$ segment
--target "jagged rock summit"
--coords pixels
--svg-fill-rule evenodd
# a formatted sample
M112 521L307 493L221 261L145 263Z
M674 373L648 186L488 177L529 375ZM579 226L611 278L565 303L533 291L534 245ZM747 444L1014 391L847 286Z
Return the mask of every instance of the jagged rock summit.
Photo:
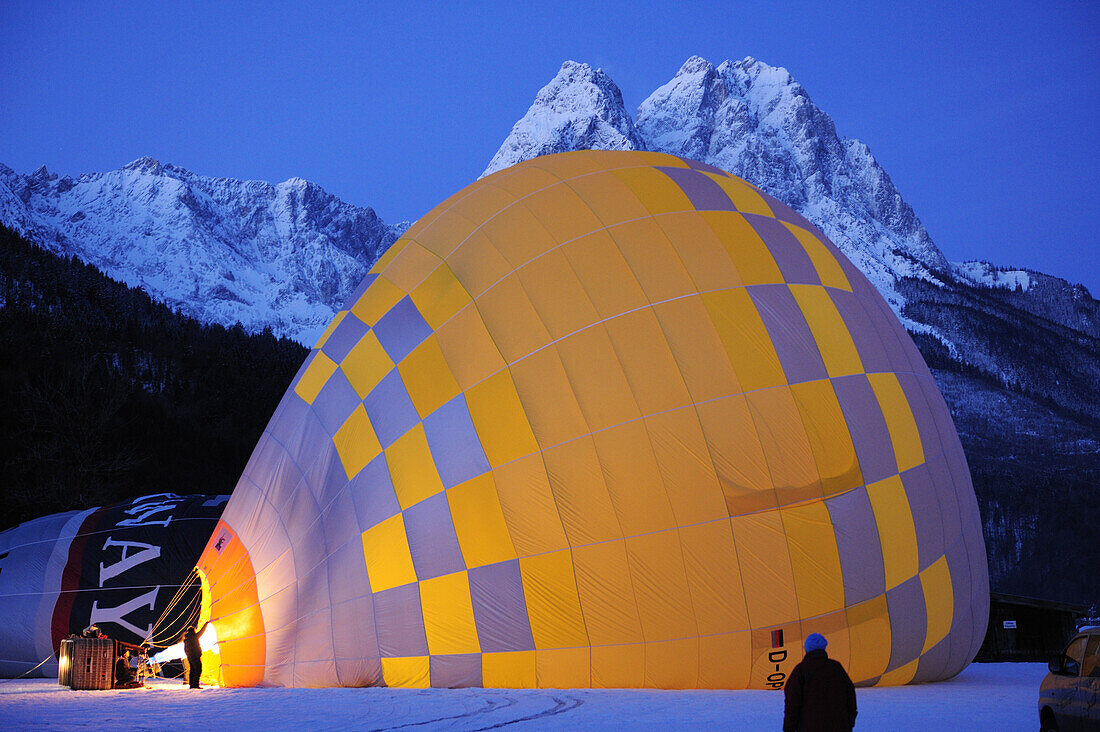
M58 253L77 256L130 286L140 286L157 299L202 321L232 325L238 321L251 332L271 327L275 333L309 344L317 337L372 264L399 234L401 228L386 226L371 209L352 206L299 177L278 184L207 177L144 156L115 171L82 175L75 179L50 174L44 166L27 176L0 165L0 222Z
M552 81L538 92L534 103L524 117L515 124L509 136L480 177L537 156L579 149L646 150L629 114L625 109L620 89L601 69L593 70L588 64L565 61Z

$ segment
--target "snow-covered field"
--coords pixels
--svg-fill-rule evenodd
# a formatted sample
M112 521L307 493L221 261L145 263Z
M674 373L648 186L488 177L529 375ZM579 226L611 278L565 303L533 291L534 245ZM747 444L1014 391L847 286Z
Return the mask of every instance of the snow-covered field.
M418 730L559 729L582 730L749 730L780 729L782 718L782 693L765 691L529 690L468 689L231 689L207 688L194 692L178 681L159 680L145 689L121 691L72 691L49 679L0 681L0 730L106 728L121 730L168 729L234 730ZM1038 728L1036 705L1039 684L1047 670L1043 663L1020 664L974 664L949 682L902 687L859 689L857 730L1029 730Z

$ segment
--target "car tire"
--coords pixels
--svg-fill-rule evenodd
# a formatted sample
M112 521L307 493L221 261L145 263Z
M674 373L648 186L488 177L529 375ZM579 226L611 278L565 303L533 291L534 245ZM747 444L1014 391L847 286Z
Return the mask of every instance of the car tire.
M1053 713L1048 707L1042 711L1040 718L1041 725L1040 732L1058 732L1059 728Z

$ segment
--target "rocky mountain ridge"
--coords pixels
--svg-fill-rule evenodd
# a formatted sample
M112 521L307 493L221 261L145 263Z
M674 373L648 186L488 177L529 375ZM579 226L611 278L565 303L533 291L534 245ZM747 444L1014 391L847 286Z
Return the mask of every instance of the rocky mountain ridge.
M0 164L0 222L57 254L76 255L119 281L143 288L155 298L199 320L230 326L237 322L253 333L269 327L277 334L311 344L373 263L404 229L385 225L371 209L349 205L312 183L295 177L278 184L201 176L146 156L112 172L59 177L43 168L23 176Z

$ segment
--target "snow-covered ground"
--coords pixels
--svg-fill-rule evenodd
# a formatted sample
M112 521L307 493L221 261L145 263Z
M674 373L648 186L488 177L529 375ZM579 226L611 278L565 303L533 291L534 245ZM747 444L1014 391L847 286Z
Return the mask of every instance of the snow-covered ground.
M206 730L397 730L569 729L574 730L752 730L781 728L783 694L767 691L530 690L470 689L234 689L206 688L193 692L180 681L158 680L145 689L121 691L73 691L47 679L0 682L0 730L37 729L111 728L121 730L201 729ZM859 689L857 730L1028 730L1038 728L1036 705L1039 685L1047 669L1043 663L1020 664L974 664L949 682L902 687Z

